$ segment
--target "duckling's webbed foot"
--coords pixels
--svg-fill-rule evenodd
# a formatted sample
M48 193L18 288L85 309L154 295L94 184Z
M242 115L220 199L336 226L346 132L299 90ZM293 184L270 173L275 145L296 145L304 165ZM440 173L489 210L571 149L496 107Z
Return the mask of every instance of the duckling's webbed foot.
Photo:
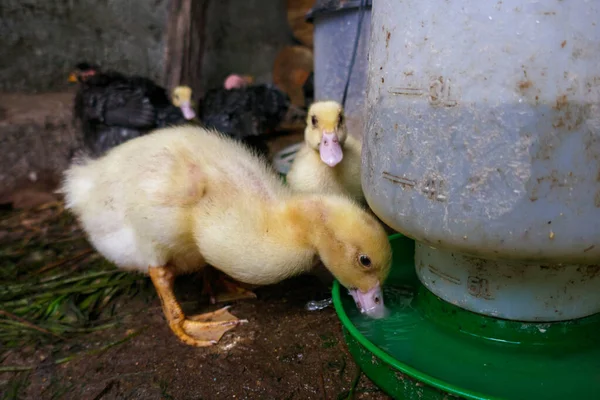
M171 269L168 267L153 267L149 268L149 274L161 301L163 311L171 329L177 337L185 343L192 346L203 347L216 344L226 332L232 329L236 326L247 321L239 319L227 311L228 307L212 312L186 318L173 292L173 287L175 275Z
M189 334L195 338L202 340L218 342L223 334L239 324L249 322L244 319L242 321L227 311L231 306L227 306L213 312L191 316L183 322L183 329Z

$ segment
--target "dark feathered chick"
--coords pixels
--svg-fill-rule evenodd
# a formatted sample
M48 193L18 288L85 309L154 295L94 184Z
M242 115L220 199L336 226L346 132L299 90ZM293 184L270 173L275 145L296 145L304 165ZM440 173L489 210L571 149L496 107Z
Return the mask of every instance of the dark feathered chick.
M81 124L86 150L94 156L98 156L117 145L133 138L147 133L156 128L185 123L195 117L189 102L174 106L165 89L155 84L152 80L138 76L129 76L113 71L101 71L98 66L87 63L79 63L68 80L79 82L80 86L75 98L74 111L74 117Z
M276 128L283 120L290 105L290 98L275 86L266 84L254 85L241 84L233 87L227 85L207 91L198 108L199 118L206 127L216 129L240 140L265 155L269 151L262 137Z

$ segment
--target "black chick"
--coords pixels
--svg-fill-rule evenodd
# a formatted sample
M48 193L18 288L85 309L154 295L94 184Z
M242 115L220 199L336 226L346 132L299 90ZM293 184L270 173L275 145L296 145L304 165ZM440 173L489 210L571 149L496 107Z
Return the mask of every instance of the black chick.
M239 87L233 89L217 88L207 91L198 108L199 118L207 128L212 128L238 139L264 156L268 156L268 147L263 139L264 135L275 129L282 121L286 114L290 105L290 99L286 94L273 85L263 84Z
M155 84L152 80L138 76L127 76L115 71L109 71L101 72L97 66L86 63L79 63L69 78L70 81L76 81L80 83L80 87L76 95L74 105L74 118L80 122L84 138L84 146L91 155L96 157L102 155L111 148L131 139L145 134L154 129L171 125L183 124L188 121L180 108L173 105L165 89Z

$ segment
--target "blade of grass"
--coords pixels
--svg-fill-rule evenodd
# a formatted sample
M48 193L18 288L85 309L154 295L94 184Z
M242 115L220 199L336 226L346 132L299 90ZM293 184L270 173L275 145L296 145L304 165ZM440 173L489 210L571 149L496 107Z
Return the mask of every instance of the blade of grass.
M57 261L49 264L41 268L35 272L33 273L37 275L64 264L68 262L74 261L83 257L93 252L93 249L89 248L83 251L82 251L74 256L60 260Z
M47 293L34 295L26 298L22 298L18 300L11 301L4 303L4 307L10 306L27 305L30 301L45 297L49 297L49 295L59 295L66 294L81 293L81 290L78 288L69 288L67 289L63 289L57 290L51 293ZM103 283L101 284L91 285L84 287L89 291L96 289L100 289L110 287L114 285L111 283ZM131 283L133 283L135 279L131 279Z
M0 372L17 372L30 371L34 369L33 367L23 366L8 366L6 367L0 366Z
M99 348L77 353L58 359L52 364L57 365L69 362L82 357L94 355L99 354L113 347L117 346L126 342L132 339L142 333L148 327L144 327L139 330L128 335L125 338L109 343L106 345ZM34 370L37 366L0 366L0 372L14 372L29 371Z
M60 339L65 339L57 334L39 327L17 321L4 319L6 320L0 320L0 323L8 327L13 327L18 329L20 328L19 332L23 332L29 330L33 330L41 332L54 336Z
M94 272L90 273L84 273L81 275L70 278L56 282L40 283L35 282L8 286L0 290L0 293L3 293L11 291L16 291L19 289L26 289L32 287L36 289L43 289L45 290L54 288L63 285L75 283L80 281L118 274L127 274L122 271L115 269L114 270Z
M57 337L58 338L63 339L61 336L55 333L42 328L16 315L4 310L0 310L0 315L4 315L15 320L28 327L39 331L43 333L49 334Z

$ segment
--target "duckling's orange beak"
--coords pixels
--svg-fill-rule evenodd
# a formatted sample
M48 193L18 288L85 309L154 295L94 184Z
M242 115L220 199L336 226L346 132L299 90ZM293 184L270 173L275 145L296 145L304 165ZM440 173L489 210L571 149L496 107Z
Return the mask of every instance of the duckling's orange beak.
M378 283L375 287L364 293L357 289L350 290L350 293L355 301L361 313L365 314L373 318L381 318L387 315L387 311L384 304L381 286Z
M328 166L333 167L343 160L343 152L337 134L334 132L323 132L321 141L319 147L320 156L322 161L328 165Z
M68 80L69 82L74 83L78 81L77 74L76 76L75 72L73 72L69 75Z

